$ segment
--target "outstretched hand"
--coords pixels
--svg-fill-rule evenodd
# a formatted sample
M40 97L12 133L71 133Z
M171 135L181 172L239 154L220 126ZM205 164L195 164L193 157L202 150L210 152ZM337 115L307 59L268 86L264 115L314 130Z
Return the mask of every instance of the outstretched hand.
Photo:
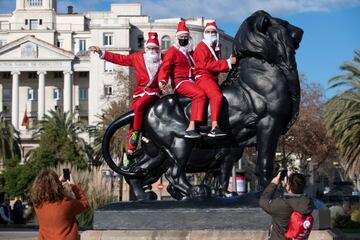
M98 53L98 55L101 51L99 47L95 46L91 46L90 45L89 50L94 53Z
M230 63L233 65L237 63L237 58L235 56L231 56L230 59Z
M166 86L166 82L164 81L160 81L159 83L159 87L163 92L165 90Z

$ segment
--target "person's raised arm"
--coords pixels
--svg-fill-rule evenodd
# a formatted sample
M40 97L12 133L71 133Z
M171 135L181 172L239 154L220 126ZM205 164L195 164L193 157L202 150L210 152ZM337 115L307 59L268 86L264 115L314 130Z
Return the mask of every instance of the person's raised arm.
M72 213L75 215L79 214L83 212L89 208L89 204L87 199L85 195L79 186L80 185L75 184L71 174L70 175L70 180L64 181L64 179L62 175L59 180L63 182L63 184L69 184L71 187L76 199L73 199L71 203Z
M133 66L133 58L131 54L129 55L124 55L116 53L114 53L106 51L103 52L99 47L95 46L91 46L90 48L90 52L91 51L98 54L100 58L113 63L116 64L123 66Z
M230 70L231 69L231 65L236 63L236 58L234 57L230 57L230 58L226 60L222 59L218 60L213 59L210 52L208 51L203 51L198 46L195 50L193 57L195 62L196 67L207 70L207 71L216 72L226 72Z
M273 202L272 199L273 195L276 190L277 186L280 182L280 171L278 174L265 189L262 194L260 198L259 203L260 207L264 209L263 210L270 214L278 210L273 206Z

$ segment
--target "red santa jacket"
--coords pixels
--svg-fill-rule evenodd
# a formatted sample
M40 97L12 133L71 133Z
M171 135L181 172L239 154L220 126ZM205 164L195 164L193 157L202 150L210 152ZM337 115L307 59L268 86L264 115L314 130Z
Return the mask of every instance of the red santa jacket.
M109 52L105 52L103 58L104 60L109 61L116 64L124 66L130 66L134 68L135 75L136 81L136 86L133 92L133 98L140 97L144 96L145 94L150 95L154 95L161 96L161 91L158 86L158 82L157 80L159 71L152 77L146 66L144 58L144 52L139 52L127 55L123 55Z
M190 52L188 57L184 52L180 51L177 47L173 46L174 47L169 48L165 54L162 64L159 71L158 81L164 81L168 82L170 77L172 81L171 83L175 91L184 81L193 81L193 71L194 61L192 56L193 52Z
M194 52L193 59L194 57L195 65L195 71L194 69L195 79L196 79L202 76L211 79L216 80L219 73L222 72L226 72L230 70L231 66L230 62L226 60L220 59L219 58L212 47L208 46L207 44L202 41L197 45L197 46Z

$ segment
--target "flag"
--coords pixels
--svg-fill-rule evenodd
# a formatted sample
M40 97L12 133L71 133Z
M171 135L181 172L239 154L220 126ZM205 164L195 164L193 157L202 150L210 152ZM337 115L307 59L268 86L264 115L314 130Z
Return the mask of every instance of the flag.
M22 121L22 125L23 127L24 125L27 130L29 126L29 119L27 113L27 108L26 106L24 116Z

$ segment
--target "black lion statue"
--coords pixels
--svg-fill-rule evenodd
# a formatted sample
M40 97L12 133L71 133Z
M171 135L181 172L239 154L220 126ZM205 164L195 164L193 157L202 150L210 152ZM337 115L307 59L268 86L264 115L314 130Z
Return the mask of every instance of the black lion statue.
M228 133L227 137L222 139L210 139L205 136L199 141L184 139L183 134L189 122L191 99L176 95L168 95L162 98L151 106L145 116L143 128L142 148L129 172L124 171L113 162L109 149L111 138L118 129L130 123L133 119L133 112L127 112L116 119L106 130L103 141L103 156L110 167L116 172L123 175L132 188L137 199L156 199L156 194L151 191L145 191L149 185L155 182L164 174L169 181L168 191L174 199L205 197L211 193L206 185L192 186L186 178L186 173L205 172L213 171L218 173L217 178L219 182L217 192L220 196L224 195L228 186L233 164L242 156L245 147L255 146L258 152L256 171L260 184L265 187L272 178L273 164L277 143L280 135L286 133L298 116L300 96L300 86L295 57L295 51L299 46L303 33L301 29L290 24L286 21L276 18L263 11L257 11L243 22L234 39L233 50L238 59L238 63L231 71L221 87L224 97L219 123L223 130ZM200 126L200 132L204 132L209 129L210 117L208 113L208 119Z

